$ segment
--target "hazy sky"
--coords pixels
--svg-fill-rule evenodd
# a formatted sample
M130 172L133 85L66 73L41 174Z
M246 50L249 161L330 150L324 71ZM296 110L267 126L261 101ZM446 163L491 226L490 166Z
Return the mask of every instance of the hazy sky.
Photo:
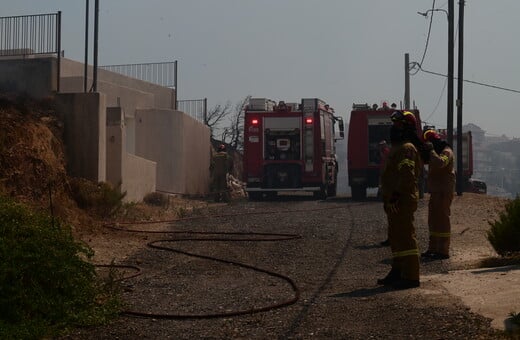
M404 95L404 54L409 53L411 62L422 60L430 19L416 14L432 8L432 0L141 0L100 0L100 26L99 65L156 62L179 60L179 99L195 99L207 97L210 107L229 100L234 104L248 95L292 102L309 97L319 97L327 102L348 121L352 103L401 102ZM464 31L464 79L520 91L520 48L518 44L520 0L466 0ZM464 90L463 122L477 124L489 134L520 137L520 93L511 92L465 83ZM63 25L63 47L66 57L82 62L84 58L84 22L86 1L72 0L2 0L0 4L0 16L52 13L61 10ZM446 127L446 97L445 78L419 72L411 77L411 97L421 111L423 120L441 127ZM447 74L447 15L442 12L435 12L426 56L423 63L424 70ZM436 0L435 7L447 9L448 0ZM94 0L90 1L92 29ZM457 0L455 20L458 27L458 4Z

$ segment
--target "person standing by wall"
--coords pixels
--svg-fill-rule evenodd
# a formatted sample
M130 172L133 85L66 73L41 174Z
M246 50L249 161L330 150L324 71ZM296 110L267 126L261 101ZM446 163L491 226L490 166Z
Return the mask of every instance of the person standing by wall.
M225 144L220 144L217 151L213 156L210 166L210 170L212 178L212 188L211 190L214 194L214 200L217 202L223 201L228 202L230 201L230 193L227 184L227 175L232 172L233 166L233 162L232 157L228 155Z
M430 194L428 209L429 245L428 250L420 255L427 260L440 260L449 258L449 252L451 233L450 211L455 189L454 154L452 149L446 141L442 140L438 133L433 129L429 129L424 132L424 139L429 150L429 167L427 181L428 189Z
M422 162L418 151L411 141L416 133L416 120L414 115L410 112L395 111L391 116L393 123L390 134L391 148L381 178L384 208L388 221L388 233L392 255L392 268L386 277L377 281L378 284L390 286L396 289L406 289L420 286L419 273L419 252L415 235L414 214L417 208L419 195L417 181L422 166Z

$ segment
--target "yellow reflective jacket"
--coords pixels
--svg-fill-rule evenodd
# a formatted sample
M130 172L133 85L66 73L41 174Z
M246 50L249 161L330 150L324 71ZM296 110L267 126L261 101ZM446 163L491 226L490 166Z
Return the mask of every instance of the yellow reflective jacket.
M412 143L407 142L405 143L392 145L391 149L384 167L381 178L382 193L384 202L388 203L395 194L399 195L399 201L404 203L409 202L417 202L419 197L418 186L417 182L421 171L422 163L418 152L416 148Z
M430 159L428 169L428 176L427 181L429 192L453 192L455 188L454 155L452 149L447 145L439 155L434 150L430 151Z

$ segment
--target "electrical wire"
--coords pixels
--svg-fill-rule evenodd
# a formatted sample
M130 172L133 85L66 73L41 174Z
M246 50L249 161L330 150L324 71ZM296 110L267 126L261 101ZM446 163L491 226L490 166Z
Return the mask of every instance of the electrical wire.
M432 26L435 6L435 1L437 0L433 0L431 12L430 22L429 25L427 37L424 50L423 53L423 55L419 64L419 66L423 66L422 65L426 56L427 51L431 34L431 30Z
M520 93L520 90L513 89L500 86L496 85L493 85L475 81L463 79L463 82L469 83L482 86L496 89L515 93ZM415 63L420 71L426 73L443 77L447 77L447 75L440 73L423 69L418 63ZM454 77L454 79L459 79L456 77Z

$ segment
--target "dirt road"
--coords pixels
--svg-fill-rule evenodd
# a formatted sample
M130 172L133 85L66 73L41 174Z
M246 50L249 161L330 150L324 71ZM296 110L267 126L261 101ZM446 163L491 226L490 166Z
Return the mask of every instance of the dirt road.
M271 202L257 202L237 201L230 205L213 206L210 218L196 217L177 222L159 225L127 226L133 228L176 233L125 233L124 239L132 238L143 247L117 263L137 265L142 268L142 275L123 282L126 311L154 314L154 317L123 316L110 325L76 332L69 337L76 339L386 339L492 339L501 337L490 327L490 320L471 313L458 299L428 279L416 290L392 291L375 284L377 278L384 276L389 269L389 249L378 244L386 238L386 221L381 205L378 201L353 202L345 198L317 201L295 197ZM482 232L474 223L466 228L463 223L473 223L465 218L460 224L454 215L454 229L470 228L453 238L454 246L465 244L473 251L481 251ZM421 264L422 275L445 273L455 267L472 266L471 260L452 263L448 260ZM422 200L416 216L421 251L426 247L426 200ZM120 232L106 234L116 245ZM484 228L486 223L482 216L474 216L475 220ZM458 212L462 199L454 201L454 212ZM161 249L146 247L149 242ZM486 217L494 214L491 208Z

